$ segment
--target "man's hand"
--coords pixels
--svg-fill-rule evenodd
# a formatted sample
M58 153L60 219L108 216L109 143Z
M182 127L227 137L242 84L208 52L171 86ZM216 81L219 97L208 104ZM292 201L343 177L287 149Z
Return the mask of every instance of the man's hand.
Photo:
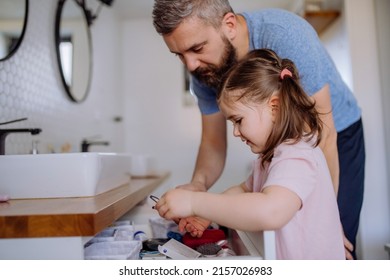
M345 235L343 233L343 237L345 252L347 261L348 260L354 260L354 259L351 253L354 249L354 248L351 242L347 239Z
M203 184L199 182L191 182L191 183L180 185L175 188L190 190L191 191L199 191L206 192L207 190L206 186Z

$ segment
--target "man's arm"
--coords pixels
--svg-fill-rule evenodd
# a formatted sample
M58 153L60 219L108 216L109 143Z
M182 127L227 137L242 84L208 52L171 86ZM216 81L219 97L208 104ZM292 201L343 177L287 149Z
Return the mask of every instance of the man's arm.
M333 118L332 111L332 107L329 89L328 84L320 90L312 96L316 103L316 108L320 114L320 117L324 125L323 126L322 139L319 145L323 152L327 161L328 166L331 175L334 188L336 196L338 192L339 180L339 162L338 158L337 137L337 132L335 128Z
M202 135L193 176L190 184L179 186L188 189L203 191L207 191L216 181L220 176L223 170L225 163L227 146L226 125L226 120L221 112L208 115L202 115Z
M317 110L321 113L321 118L324 124L322 136L323 137L321 141L320 146L326 158L329 170L331 175L336 197L338 192L339 182L339 162L338 158L337 137L337 132L335 128L333 119L329 88L329 86L327 85L312 96L316 102L316 106ZM353 257L351 253L353 250L353 246L343 233L344 240L343 240L345 249L346 259L353 260Z

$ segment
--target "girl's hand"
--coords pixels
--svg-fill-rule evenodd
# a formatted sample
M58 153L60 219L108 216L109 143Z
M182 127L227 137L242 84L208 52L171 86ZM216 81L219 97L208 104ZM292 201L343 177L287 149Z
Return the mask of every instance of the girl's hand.
M203 234L204 231L208 228L211 223L211 221L202 218L197 216L190 216L192 217L182 218L179 222L179 230L182 232L187 231L185 232L189 232L191 236L200 238Z
M155 208L159 213L160 216L166 219L172 220L180 218L188 217L194 215L192 207L192 197L194 192L182 189L177 189L177 188L168 191L162 196L155 206Z

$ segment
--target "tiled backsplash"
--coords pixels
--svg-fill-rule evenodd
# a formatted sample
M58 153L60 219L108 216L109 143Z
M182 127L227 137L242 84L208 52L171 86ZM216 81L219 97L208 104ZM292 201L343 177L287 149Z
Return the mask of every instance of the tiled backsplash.
M120 115L120 112L106 112L116 106L104 106L104 112L98 111L99 97L93 97L93 92L89 93L87 100L80 104L72 103L66 94L61 81L56 58L54 38L54 24L57 1L45 0L34 0L30 2L27 28L24 38L17 52L8 60L0 62L0 123L19 118L28 117L27 121L7 125L0 128L12 128L37 127L42 129L42 134L35 136L22 133L8 135L6 143L6 154L21 154L30 152L33 139L39 141L39 150L44 153L49 151L53 148L56 152L60 152L62 146L68 143L71 145L71 151L78 151L81 140L85 137L99 135L101 139L110 141L113 145L107 149L113 151L122 149L116 145L117 141L110 138L120 135L120 124L113 122L111 117L104 121L106 115L111 116Z

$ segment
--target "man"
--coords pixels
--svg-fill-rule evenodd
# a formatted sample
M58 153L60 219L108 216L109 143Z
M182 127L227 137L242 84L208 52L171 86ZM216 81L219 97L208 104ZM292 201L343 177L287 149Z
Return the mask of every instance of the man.
M303 19L289 12L276 9L268 9L251 13L235 14L227 0L155 0L153 12L153 22L157 32L161 34L170 51L180 58L192 75L191 90L196 95L202 116L202 136L194 172L190 183L179 186L199 191L206 191L216 182L223 170L227 151L226 121L218 107L216 97L225 73L250 50L264 48L272 49L281 57L291 59L297 65L305 91L315 100L317 109L322 115L324 129L320 146L325 154L338 200L340 216L346 238L345 242L347 258L355 258L356 237L363 197L365 152L363 131L361 119L361 111L354 96L343 81L334 64L321 43L313 28Z

